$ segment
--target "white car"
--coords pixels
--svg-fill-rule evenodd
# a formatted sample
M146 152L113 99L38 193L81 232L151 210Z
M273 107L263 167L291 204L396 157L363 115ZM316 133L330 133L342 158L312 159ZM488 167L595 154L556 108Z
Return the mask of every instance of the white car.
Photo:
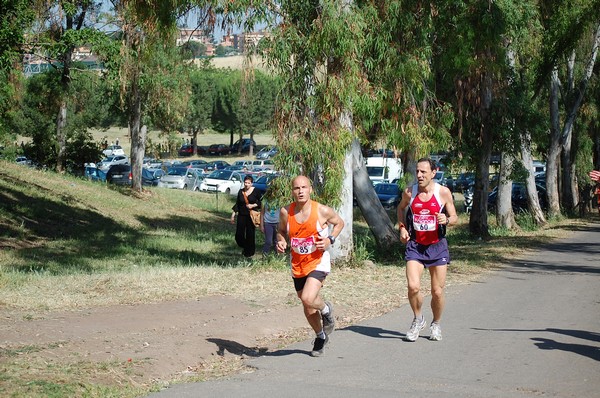
M235 171L227 170L215 170L204 179L200 186L200 191L211 192L221 192L233 195L237 195L243 184L243 175Z
M126 156L122 155L119 155L115 156L110 156L102 160L102 161L98 163L97 167L101 170L106 171L112 166L118 164L129 164L129 160Z
M119 155L122 156L126 156L122 147L118 145L112 145L107 147L103 152L104 155L108 157L109 156L115 156Z

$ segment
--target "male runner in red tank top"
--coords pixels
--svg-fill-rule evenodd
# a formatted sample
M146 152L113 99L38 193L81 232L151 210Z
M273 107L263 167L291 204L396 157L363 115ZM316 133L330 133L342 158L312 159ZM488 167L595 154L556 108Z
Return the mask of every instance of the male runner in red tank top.
M331 246L344 227L344 222L334 210L310 199L312 188L310 180L304 176L298 176L292 180L292 191L294 203L282 208L280 213L276 247L278 252L284 253L288 246L288 237L290 242L292 276L297 294L302 302L306 318L317 335L311 352L311 356L320 356L329 339L328 335L334 330L335 322L331 303L323 301L319 294L325 279L331 269L330 255L326 250Z
M452 194L448 188L440 185L434 179L437 169L435 162L430 159L424 158L418 160L416 171L417 184L405 189L400 203L397 209L401 243L406 244L405 259L409 302L414 314L414 318L411 326L404 339L410 341L416 341L420 332L425 326L426 322L422 313L423 296L420 290L420 283L424 268L428 268L431 278L431 305L433 313L433 319L430 329L430 340L438 341L442 339L440 323L442 313L444 306L444 289L447 267L450 262L448 247L445 235L447 226L454 224L458 219L453 201Z

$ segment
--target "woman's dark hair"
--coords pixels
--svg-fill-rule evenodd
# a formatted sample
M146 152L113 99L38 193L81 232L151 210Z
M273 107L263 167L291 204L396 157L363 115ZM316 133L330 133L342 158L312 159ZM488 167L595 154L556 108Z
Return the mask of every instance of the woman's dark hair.
M250 175L246 175L244 178L243 182L244 180L244 182L247 181L253 182L253 177Z

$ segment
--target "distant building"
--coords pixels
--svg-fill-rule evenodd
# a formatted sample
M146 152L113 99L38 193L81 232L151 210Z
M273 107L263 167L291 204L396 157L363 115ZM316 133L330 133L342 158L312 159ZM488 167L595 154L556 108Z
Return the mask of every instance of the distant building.
M205 35L203 31L198 29L179 29L179 34L176 41L176 45L180 46L187 42L198 42L203 44L206 48L205 56L210 56L214 55L215 48L212 42L212 37Z

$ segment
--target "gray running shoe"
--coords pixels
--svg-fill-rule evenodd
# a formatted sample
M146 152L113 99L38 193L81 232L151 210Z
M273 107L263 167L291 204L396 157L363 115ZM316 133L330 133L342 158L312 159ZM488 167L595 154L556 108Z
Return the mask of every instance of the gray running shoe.
M441 341L442 339L442 334L440 325L437 323L433 323L432 321L430 328L430 335L429 339L433 341Z
M413 342L417 340L419 336L420 331L425 328L426 324L424 317L420 319L414 318L410 328L407 332L405 338L406 341L410 341Z
M325 332L328 337L334 330L335 328L335 321L333 311L333 307L331 303L325 300L325 304L329 307L329 313L325 315L322 314L322 320L324 332Z
M311 356L314 357L318 357L322 355L323 353L324 346L328 343L329 338L330 337L326 336L325 339L318 338L320 337L315 338L313 348L311 352Z

